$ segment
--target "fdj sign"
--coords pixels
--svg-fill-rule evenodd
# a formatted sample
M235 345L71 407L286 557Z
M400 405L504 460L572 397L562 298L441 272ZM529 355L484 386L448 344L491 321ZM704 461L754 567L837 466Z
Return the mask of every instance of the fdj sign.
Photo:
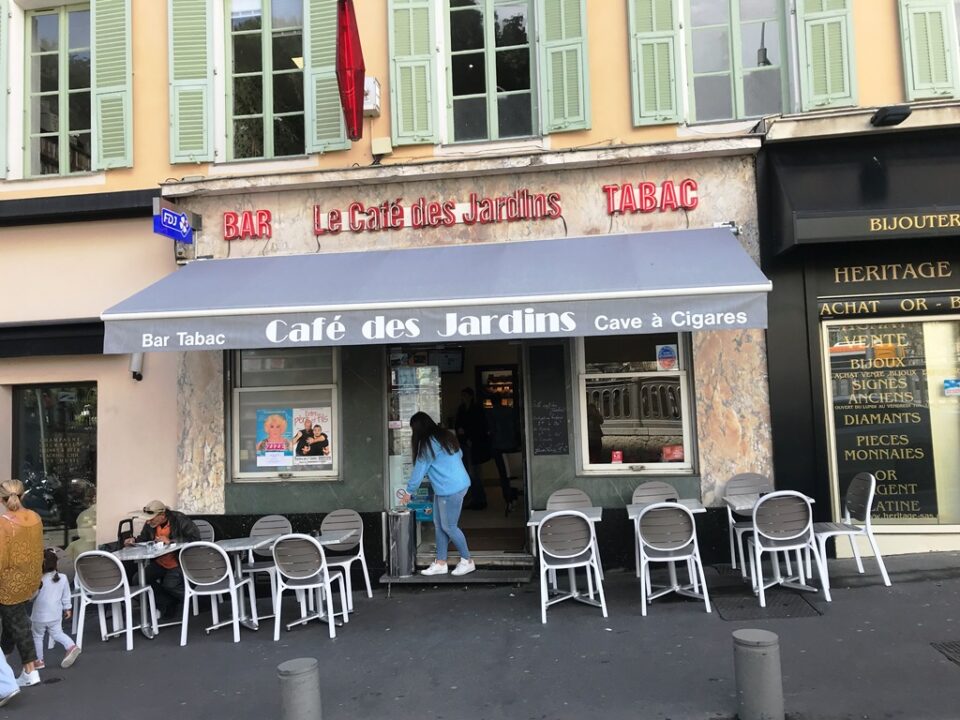
M185 211L181 211L171 204L161 200L155 200L153 217L154 225L154 233L170 238L179 242L189 244L193 242L194 229L192 221L192 214Z

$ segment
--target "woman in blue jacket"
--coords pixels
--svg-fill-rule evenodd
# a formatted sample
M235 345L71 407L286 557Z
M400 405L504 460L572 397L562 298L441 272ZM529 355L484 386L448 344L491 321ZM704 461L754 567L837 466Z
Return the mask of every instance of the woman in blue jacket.
M427 568L420 572L424 575L440 575L448 573L447 560L449 542L453 543L461 558L451 575L460 576L475 571L475 565L471 558L464 533L457 527L465 495L470 486L470 478L463 464L459 442L453 433L438 426L428 414L419 411L411 417L413 468L403 499L404 503L408 502L425 477L429 476L435 494L433 517L435 526L437 559Z

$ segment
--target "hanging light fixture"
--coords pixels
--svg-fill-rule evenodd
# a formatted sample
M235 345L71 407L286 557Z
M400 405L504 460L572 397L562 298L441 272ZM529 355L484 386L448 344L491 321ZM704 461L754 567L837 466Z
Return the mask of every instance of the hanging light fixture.
M362 135L365 68L353 0L338 0L336 71L338 86L348 137L351 141L359 140Z

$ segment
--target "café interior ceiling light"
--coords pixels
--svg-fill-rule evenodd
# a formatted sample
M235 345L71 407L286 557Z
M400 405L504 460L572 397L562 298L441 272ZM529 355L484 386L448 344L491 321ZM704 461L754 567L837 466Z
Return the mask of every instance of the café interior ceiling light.
M909 105L893 105L878 108L870 119L870 124L875 127L883 127L899 125L910 116L912 111Z

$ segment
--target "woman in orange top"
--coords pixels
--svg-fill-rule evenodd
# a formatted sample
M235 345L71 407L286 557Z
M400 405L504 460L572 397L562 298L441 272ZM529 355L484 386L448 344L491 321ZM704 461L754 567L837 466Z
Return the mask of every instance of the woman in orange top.
M38 589L42 577L43 537L42 521L38 515L22 506L21 497L25 491L24 485L18 480L13 479L0 483L0 584L0 621L2 625L2 635L0 645L4 654L11 652L14 646L18 649L23 667L22 673L16 682L23 687L40 683L39 672L33 667L37 658L31 632L31 624L26 605Z

